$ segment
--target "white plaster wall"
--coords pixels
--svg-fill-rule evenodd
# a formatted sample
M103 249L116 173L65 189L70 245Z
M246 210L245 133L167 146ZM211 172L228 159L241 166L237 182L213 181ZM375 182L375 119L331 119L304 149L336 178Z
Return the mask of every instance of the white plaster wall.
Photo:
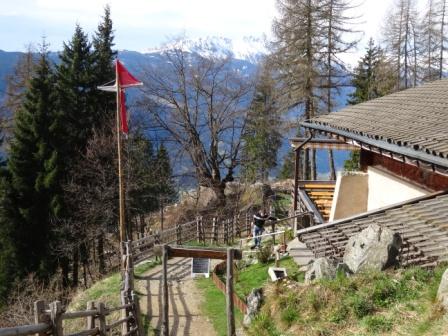
M368 175L368 190L367 211L376 209L411 199L429 194L425 189L419 188L396 177L382 170L370 166L367 171Z
M337 177L329 220L330 222L334 220L345 218L362 213L367 211L368 181L368 174L360 172L339 172Z

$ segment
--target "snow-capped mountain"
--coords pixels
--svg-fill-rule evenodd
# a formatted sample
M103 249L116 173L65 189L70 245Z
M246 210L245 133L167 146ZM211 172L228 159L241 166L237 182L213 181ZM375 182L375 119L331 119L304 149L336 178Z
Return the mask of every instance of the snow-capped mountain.
M186 52L196 53L204 57L225 57L232 54L234 58L247 61L253 63L258 63L261 57L267 54L264 39L250 36L240 38L242 39L233 40L223 37L211 36L213 37L209 37L192 39L188 38L180 38L172 42L166 43L159 48L149 49L148 53L161 53L175 49L180 49Z

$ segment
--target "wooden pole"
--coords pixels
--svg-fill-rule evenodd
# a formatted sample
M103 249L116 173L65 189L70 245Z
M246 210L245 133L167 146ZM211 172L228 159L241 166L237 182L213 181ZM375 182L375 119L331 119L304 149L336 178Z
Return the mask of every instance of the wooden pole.
M296 211L297 210L298 192L299 169L300 153L300 148L297 148L295 151L295 160L294 179L294 193L293 206L293 210Z
M233 294L234 296L233 283L233 266L234 252L233 248L228 248L227 253L227 263L226 286L226 301L227 323L227 336L235 336L235 326L234 307Z
M59 301L55 301L50 304L50 314L53 330L52 332L53 336L63 336L62 313L62 309L61 302Z
M169 309L168 286L167 272L168 264L168 249L167 245L162 245L162 268L163 266L162 273L162 329L161 336L169 336Z
M34 318L35 324L37 324L47 322L45 318L45 301L41 300L34 302ZM39 333L34 336L43 336L46 334L44 333Z
M105 305L103 302L99 302L98 305L98 310L99 330L99 335L101 336L105 336L107 335L106 322L106 310Z
M123 248L122 244L126 239L125 214L125 201L124 182L124 178L122 162L122 150L121 131L120 114L121 106L121 102L120 98L121 90L119 78L118 68L116 65L116 87L117 91L116 98L117 109L116 114L116 125L117 141L118 163L119 194L119 224L120 244L121 248Z
M95 316L88 316L86 319L86 329L90 330L95 328ZM86 309L89 310L93 310L95 309L95 305L94 301L89 301L88 300Z

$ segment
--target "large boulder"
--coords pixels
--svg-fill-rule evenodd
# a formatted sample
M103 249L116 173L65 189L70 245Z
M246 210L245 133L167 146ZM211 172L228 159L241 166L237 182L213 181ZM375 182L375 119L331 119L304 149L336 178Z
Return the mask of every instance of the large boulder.
M438 289L437 296L438 299L446 311L448 312L448 269L446 269L442 276L442 278Z
M365 229L350 238L346 246L343 261L353 273L368 270L383 270L397 263L397 258L402 241L400 235L387 228L382 227L373 223Z
M247 327L250 325L253 319L259 311L262 303L263 296L262 289L260 288L254 288L248 296L246 300L247 304L247 311L244 317L243 324Z
M334 278L336 275L336 267L334 263L327 258L323 257L322 258L318 258L314 260L314 262L309 264L307 270L305 274L305 283L309 283L315 280L326 278Z

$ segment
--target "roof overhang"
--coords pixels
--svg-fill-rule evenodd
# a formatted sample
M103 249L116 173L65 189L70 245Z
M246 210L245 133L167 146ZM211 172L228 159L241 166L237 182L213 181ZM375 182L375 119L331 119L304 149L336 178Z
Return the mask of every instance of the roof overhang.
M384 141L375 139L350 132L334 128L333 127L309 122L301 122L300 124L302 127L317 131L321 134L326 135L331 135L337 139L344 142L349 143L359 148L361 148L387 156L403 162L425 168L429 168L433 170L444 174L448 174L448 159L437 156L424 152L401 146Z
M300 148L307 149L325 149L346 150L355 150L360 148L352 144L339 139L329 138L313 138L307 142L304 146ZM306 138L291 138L290 141L292 147L296 149L308 139Z

